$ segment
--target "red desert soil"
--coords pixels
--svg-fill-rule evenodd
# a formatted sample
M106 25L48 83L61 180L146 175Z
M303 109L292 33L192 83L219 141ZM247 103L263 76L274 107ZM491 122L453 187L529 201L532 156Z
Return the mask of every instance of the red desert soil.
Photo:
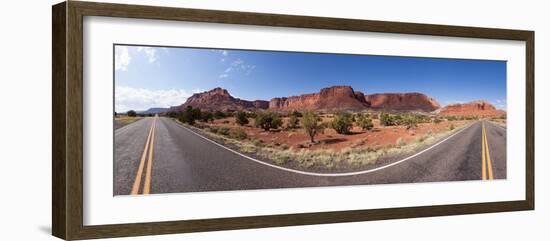
M325 129L324 133L318 134L315 138L320 144L307 147L309 142L309 137L304 133L303 129L265 131L258 128L253 128L254 120L249 118L250 124L241 127L245 130L249 139L255 139L259 140L266 145L270 144L274 146L293 148L294 149L307 148L311 150L322 149L329 149L337 151L346 148L354 148L361 147L377 149L390 145L395 145L400 137L405 143L410 143L427 134L430 130L434 134L444 131L449 130L451 125L457 128L473 121L464 120L454 121L443 121L439 123L428 123L418 124L418 127L408 130L403 126L394 126L386 127L380 126L378 120L373 120L374 124L373 130L369 131L364 131L355 125L352 129L352 134L346 135L336 133L334 129L329 128ZM217 120L206 125L220 127L226 127L232 129L240 127L234 122L234 118L227 118ZM323 118L323 122L328 122L331 118Z

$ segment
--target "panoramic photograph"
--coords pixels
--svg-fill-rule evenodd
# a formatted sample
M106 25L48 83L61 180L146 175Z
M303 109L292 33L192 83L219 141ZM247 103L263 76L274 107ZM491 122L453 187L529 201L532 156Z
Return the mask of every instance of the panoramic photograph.
M335 186L462 181L488 181L506 178L506 99L506 61L369 55L180 47L146 46L117 44L113 46L114 96L113 130L114 142L114 172L113 195L131 195Z

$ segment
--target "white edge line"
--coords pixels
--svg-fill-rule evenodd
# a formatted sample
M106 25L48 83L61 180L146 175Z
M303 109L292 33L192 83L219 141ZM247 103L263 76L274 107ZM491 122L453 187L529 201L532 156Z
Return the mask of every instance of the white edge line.
M450 136L435 144L413 155L398 161L380 167L362 171L342 173L321 173L302 171L283 167L261 161L245 155L220 144L208 138L203 136L188 128L176 122L179 126L204 139L208 141L233 153L260 164L275 168L281 170L295 173L300 174L312 176L333 177L351 176L369 173L377 171L399 164L417 156L439 145L461 132L471 127L474 123L458 131Z

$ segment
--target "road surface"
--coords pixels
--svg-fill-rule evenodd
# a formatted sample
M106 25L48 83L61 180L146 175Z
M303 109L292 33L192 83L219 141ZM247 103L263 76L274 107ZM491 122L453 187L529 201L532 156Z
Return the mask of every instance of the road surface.
M343 185L427 182L494 179L506 179L506 129L486 121L478 121L445 141L418 155L392 166L373 172L358 175L344 176L316 176L297 173L258 163L235 153L200 136L171 119L163 117L149 117L115 130L114 195L191 192L253 189L303 187Z

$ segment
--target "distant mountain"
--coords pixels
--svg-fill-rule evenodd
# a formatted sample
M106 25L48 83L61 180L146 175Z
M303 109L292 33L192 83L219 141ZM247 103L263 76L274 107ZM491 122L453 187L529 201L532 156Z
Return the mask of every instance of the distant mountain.
M475 101L467 103L459 104L454 104L448 105L438 111L440 115L449 116L478 116L480 117L499 116L507 113L505 111L496 109L493 105L488 102L483 100L478 100L480 101Z
M366 95L359 91L355 91L351 86L333 86L332 87L324 88L317 93L313 93L296 96L273 98L269 101L263 100L256 100L254 101L244 100L231 96L227 90L218 87L205 92L195 94L188 98L182 105L171 107L169 111L182 111L189 106L200 109L212 111L219 110L225 111L230 110L234 111L245 110L266 109L272 111L291 111L295 110L299 111L310 110L318 111L322 110L327 111L350 110L358 111L363 110L406 111L414 111L431 112L440 108L439 103L434 99L421 93L385 93Z
M185 103L179 106L171 107L170 111L182 111L189 106L203 110L215 111L217 110L226 111L230 110L235 111L249 109L267 109L269 105L269 102L261 100L252 101L244 100L231 96L227 90L218 87L208 91L200 93L196 93L187 99Z
M147 110L143 111L139 111L136 113L141 114L157 114L166 112L170 109L168 108L150 108Z

